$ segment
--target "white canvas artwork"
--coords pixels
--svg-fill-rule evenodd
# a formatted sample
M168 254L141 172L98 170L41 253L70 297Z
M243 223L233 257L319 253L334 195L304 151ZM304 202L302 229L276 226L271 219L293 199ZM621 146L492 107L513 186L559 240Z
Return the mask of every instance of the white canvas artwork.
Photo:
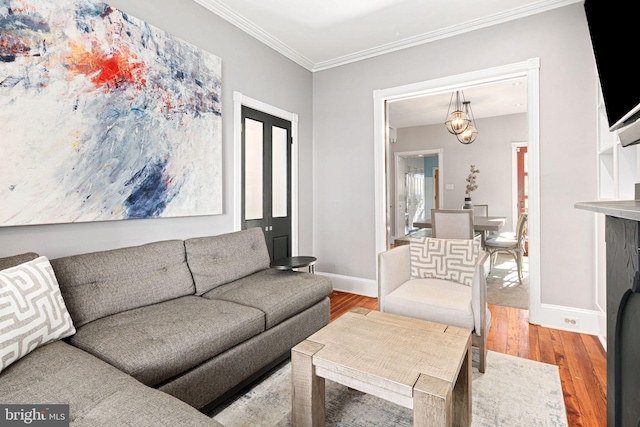
M222 210L221 62L218 57L103 3L92 0L0 0L0 226L5 226L220 214Z

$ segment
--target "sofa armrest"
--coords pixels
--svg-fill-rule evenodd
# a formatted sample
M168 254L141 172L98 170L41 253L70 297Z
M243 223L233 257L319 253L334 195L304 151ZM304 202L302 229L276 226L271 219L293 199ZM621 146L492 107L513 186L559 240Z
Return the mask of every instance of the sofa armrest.
M402 245L379 254L378 271L378 302L380 311L384 311L384 297L410 279L411 274L410 251L410 245Z

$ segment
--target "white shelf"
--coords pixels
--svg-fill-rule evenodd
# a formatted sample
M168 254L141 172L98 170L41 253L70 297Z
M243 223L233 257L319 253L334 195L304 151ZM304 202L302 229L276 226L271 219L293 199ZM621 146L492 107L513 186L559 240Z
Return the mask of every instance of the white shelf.
M609 147L600 150L597 155L613 155L614 149L613 145Z
M610 200L616 198L615 185L614 153L612 149L607 153L600 153L598 156L598 174L599 184L598 193L598 199L605 199Z
M600 103L598 106L598 148L599 152L606 151L612 149L616 142L615 134L608 131L608 122L604 105Z

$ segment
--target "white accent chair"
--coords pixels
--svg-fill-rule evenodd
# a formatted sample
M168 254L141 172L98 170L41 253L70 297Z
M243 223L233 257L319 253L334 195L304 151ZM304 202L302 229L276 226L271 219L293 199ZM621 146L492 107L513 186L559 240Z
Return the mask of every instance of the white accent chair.
M523 271L523 258L525 251L524 242L525 242L528 218L528 213L522 212L518 219L515 233L502 233L498 235L487 238L485 242L485 250L489 253L490 259L490 264L489 271L490 273L495 263L496 256L500 252L505 252L511 254L516 262L518 273L519 282L522 286Z
M475 264L472 287L452 281L435 278L411 278L411 245L402 245L379 254L378 289L379 311L392 313L472 330L472 344L479 348L479 371L484 374L486 367L487 351L486 342L491 320L491 315L487 305L485 276L483 267L488 255L481 248Z

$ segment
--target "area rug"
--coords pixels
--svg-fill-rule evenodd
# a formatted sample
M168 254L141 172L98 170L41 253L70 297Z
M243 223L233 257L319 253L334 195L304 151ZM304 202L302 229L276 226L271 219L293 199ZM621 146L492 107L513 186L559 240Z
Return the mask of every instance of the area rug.
M518 280L517 264L511 255L498 253L495 265L487 277L487 302L490 304L512 307L523 309L529 309L529 288L528 257L524 257L523 270L523 280L521 285ZM487 271L489 266L487 261L486 267Z
M472 388L472 426L545 427L567 426L566 413L557 366L542 363L490 351L488 355L488 364L485 374L477 372L477 353L474 347L474 360ZM227 427L291 427L290 406L290 362L286 361L264 379L226 405L218 409L213 418ZM412 412L408 409L326 380L326 426L365 427L392 427L412 426Z

